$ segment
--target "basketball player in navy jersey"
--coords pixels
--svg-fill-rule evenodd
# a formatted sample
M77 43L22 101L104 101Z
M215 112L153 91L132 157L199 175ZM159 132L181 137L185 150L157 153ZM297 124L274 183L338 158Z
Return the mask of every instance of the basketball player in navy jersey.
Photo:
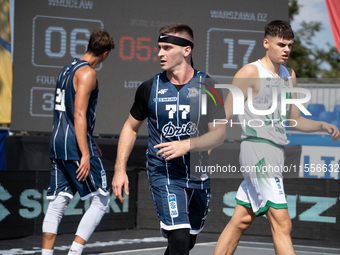
M221 234L216 245L214 255L229 255L234 254L242 234L249 228L256 217L265 214L270 224L274 244L275 254L280 255L295 255L290 234L292 229L292 224L288 212L286 199L283 184L282 172L259 171L264 166L284 166L284 146L289 143L284 127L279 120L287 120L293 130L308 132L325 131L331 135L334 142L339 139L339 131L337 127L326 122L310 120L301 116L299 108L295 105L288 106L286 113L282 114L279 106L272 114L264 115L253 114L247 103L248 89L252 87L252 103L254 109L266 110L270 108L273 103L274 88L277 92L277 98L281 98L281 93L296 100L296 93L287 93L284 89L297 87L295 71L284 66L288 59L293 44L294 34L289 23L279 20L275 20L265 25L265 36L263 43L266 52L264 57L241 68L236 74L233 80L233 84L241 89L245 98L244 106L245 110L244 115L239 116L240 122L249 123L255 120L260 120L264 123L272 123L263 126L253 123L253 127L244 125L243 127L240 155L240 167L257 166L259 170L243 172L244 179L239 188L236 195L236 206L231 219ZM233 97L229 92L225 104L227 120L231 120L233 116Z
M85 244L101 220L109 204L109 193L107 189L106 174L100 158L100 151L97 147L92 137L92 133L95 123L98 88L95 67L106 59L114 45L112 37L104 30L94 30L90 36L87 52L79 59L75 59L61 70L57 80L55 95L53 130L50 142L49 156L52 162L51 175L51 182L47 192L47 197L50 201L43 223L42 255L53 254L54 245L59 224L66 209L76 192L80 194L82 200L91 198L91 204L79 223L75 238L68 254L81 254Z
M122 186L128 194L128 178L126 172L126 164L143 121L148 118L149 142L147 153L147 172L152 195L160 223L162 233L168 240L168 246L165 254L189 254L189 250L194 246L197 234L203 229L204 223L208 210L210 195L210 181L207 174L193 171L193 167L207 164L208 155L207 151L223 143L225 135L225 125L213 125L214 119L223 119L225 114L222 104L215 105L209 96L206 115L201 113L203 89L213 88L214 84L205 73L195 70L192 63L193 33L189 26L181 24L173 24L161 29L158 41L160 64L163 71L141 85L137 90L134 103L120 135L115 168L115 174L112 182L113 192L120 201L124 201Z

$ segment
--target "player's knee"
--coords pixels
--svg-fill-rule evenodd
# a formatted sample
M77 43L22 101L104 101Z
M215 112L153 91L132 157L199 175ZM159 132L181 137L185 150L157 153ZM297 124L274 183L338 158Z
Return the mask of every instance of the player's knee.
M190 250L195 246L196 240L197 235L190 235Z
M100 194L95 196L92 199L91 206L92 206L100 210L101 211L105 212L109 206L110 200L109 196L105 196Z
M242 223L238 225L237 228L242 232L246 231L250 226L250 224L249 224Z
M42 229L43 233L48 233L57 234L59 224L67 207L67 206L71 200L69 197L63 196L58 195L53 201L50 201L43 223Z
M54 239L56 235L57 234L45 232L43 234L43 239L49 242L53 240L54 240Z
M189 254L190 246L191 246L190 229L176 229L178 230L167 231L168 243L171 254Z
M290 234L292 230L292 224L290 219L288 219L280 223L280 228L282 233L286 235L290 235Z
M247 215L242 218L237 226L241 231L244 231L248 229L251 225L254 219L254 217L250 215Z
M279 220L272 220L271 223L272 231L278 233L280 233L284 235L290 235L290 234L292 230L292 224L290 218L286 218L284 219L280 218Z

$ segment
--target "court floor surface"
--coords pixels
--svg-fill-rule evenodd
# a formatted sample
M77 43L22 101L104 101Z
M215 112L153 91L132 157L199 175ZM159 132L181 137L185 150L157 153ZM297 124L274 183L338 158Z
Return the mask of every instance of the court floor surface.
M99 231L94 233L86 245L83 254L92 255L113 255L117 254L134 255L149 255L164 254L167 243L158 230L142 229L134 229L130 230ZM38 235L15 239L0 240L0 254L4 255L27 254L41 254L41 240L42 236ZM294 248L297 255L321 255L340 254L340 242L334 242L310 240L293 239ZM234 255L270 255L275 254L271 237L266 237L252 236L244 235L241 239L240 243ZM213 253L219 234L204 232L198 235L197 242L190 254L195 255L207 255ZM55 255L63 254L67 254L74 237L73 234L58 235L55 245Z

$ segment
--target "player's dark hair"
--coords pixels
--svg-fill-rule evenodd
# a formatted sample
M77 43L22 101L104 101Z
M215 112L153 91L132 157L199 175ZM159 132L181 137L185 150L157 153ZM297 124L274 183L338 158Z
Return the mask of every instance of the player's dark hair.
M284 39L289 40L294 39L294 34L292 29L289 23L285 21L279 20L274 20L267 24L264 29L265 29L265 39L268 35L271 36L275 37L277 36Z
M88 43L88 47L87 52L91 53L95 56L99 56L105 52L107 51L110 52L115 46L113 39L106 30L93 30L91 33L90 38Z
M182 24L173 24L166 26L162 28L159 30L160 34L177 33L181 33L185 32L186 33L192 38L189 38L193 41L194 38L193 31L188 25Z

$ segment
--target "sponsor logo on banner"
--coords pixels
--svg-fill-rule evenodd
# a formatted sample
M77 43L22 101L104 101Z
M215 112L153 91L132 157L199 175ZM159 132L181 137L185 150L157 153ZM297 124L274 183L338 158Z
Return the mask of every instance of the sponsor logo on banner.
M299 177L311 178L330 179L340 179L339 167L340 163L340 147L312 146L302 146L301 156L300 161L301 162L299 172Z

